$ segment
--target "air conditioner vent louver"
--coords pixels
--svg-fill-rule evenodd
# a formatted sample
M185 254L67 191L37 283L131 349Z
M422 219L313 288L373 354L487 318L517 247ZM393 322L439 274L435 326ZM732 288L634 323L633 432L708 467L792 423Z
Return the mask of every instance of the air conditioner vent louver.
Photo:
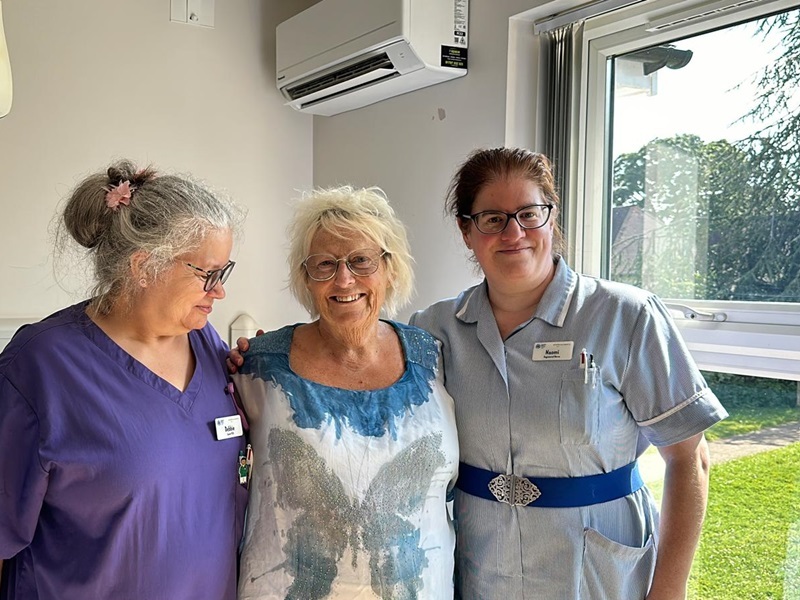
M357 86L318 98L309 102L304 102L300 105L303 110L329 101L336 98L340 98L354 92L374 85L383 81L386 81L400 76L400 74L395 71L384 76Z
M327 89L335 85L340 84L380 69L394 69L394 66L386 53L381 53L327 74L311 81L287 89L288 96L293 100L307 96L321 90Z

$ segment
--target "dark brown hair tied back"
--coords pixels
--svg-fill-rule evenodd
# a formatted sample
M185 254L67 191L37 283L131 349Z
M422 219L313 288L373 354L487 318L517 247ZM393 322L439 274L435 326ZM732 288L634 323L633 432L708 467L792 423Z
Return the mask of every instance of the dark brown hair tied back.
M550 161L545 155L523 148L499 147L474 150L460 166L451 181L447 191L446 202L446 211L455 217L471 213L477 194L487 185L496 181L518 177L530 180L539 187L545 199L558 207L559 202Z

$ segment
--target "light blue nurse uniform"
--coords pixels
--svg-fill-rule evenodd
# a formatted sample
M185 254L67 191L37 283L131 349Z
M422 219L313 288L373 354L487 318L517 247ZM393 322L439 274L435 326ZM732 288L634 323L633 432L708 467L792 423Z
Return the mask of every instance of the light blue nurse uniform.
M532 477L571 477L606 473L635 461L648 445L665 446L685 440L728 416L725 410L704 381L663 303L653 294L628 285L580 275L557 256L554 276L531 319L502 340L488 300L486 282L468 289L454 299L443 300L412 316L411 323L426 329L442 342L446 388L455 402L461 462L496 472ZM646 486L628 496L600 504L570 508L514 506L456 491L456 588L464 600L491 599L503 600L644 599L655 567L658 520L657 508ZM579 364L582 348L593 358L595 369L588 372Z

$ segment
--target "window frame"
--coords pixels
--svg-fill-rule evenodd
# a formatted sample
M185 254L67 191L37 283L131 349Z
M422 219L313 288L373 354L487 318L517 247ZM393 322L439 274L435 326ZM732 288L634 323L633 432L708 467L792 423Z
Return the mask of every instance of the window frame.
M596 276L605 276L610 250L608 241L610 226L610 182L604 181L611 160L606 109L611 94L608 61L612 57L646 47L734 25L741 22L800 7L798 0L765 0L749 4L741 8L660 31L647 31L651 23L658 23L668 16L679 18L738 2L674 2L667 0L653 0L587 20L582 32L577 113L573 115L573 142L576 147L576 161L570 176L570 199L568 209L575 217L567 225L567 238L573 241L570 250L572 262L579 271ZM663 298L672 311L677 325L700 368L704 370L800 381L800 303L767 303L690 300ZM724 314L724 320L704 320L703 313Z

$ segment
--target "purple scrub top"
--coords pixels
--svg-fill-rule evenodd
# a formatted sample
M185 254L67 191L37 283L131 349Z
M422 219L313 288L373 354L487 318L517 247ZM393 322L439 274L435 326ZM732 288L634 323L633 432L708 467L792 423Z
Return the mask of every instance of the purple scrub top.
M238 482L238 455L245 445L242 436L217 442L213 419L236 414L224 365L227 348L210 324L188 334L197 365L186 391L180 392L125 352L86 316L85 301L20 330L0 356L0 558L5 559L2 597L17 600L73 599L234 600L236 596L236 562L247 492Z

